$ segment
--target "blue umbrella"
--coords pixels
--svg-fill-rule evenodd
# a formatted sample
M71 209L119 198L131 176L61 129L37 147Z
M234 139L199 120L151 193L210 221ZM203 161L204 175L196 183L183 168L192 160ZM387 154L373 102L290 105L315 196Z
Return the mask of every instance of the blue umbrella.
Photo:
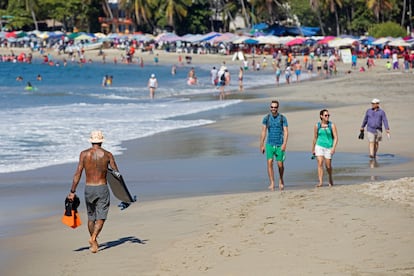
M247 39L242 43L249 44L258 44L258 40L252 39Z

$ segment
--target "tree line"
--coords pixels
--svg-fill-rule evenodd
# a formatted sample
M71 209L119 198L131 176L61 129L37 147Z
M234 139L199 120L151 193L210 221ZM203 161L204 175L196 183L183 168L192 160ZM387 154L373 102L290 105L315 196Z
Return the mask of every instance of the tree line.
M269 25L278 24L285 26L316 26L320 27L322 35L338 35L343 34L362 35L378 24L389 22L399 26L400 30L412 29L413 21L412 9L414 0L118 0L118 4L114 5L106 0L1 0L0 4L1 28L11 30L18 30L22 29L39 30L39 22L49 19L53 19L61 22L63 31L72 31L99 32L103 30L99 18L104 18L108 21L120 18L127 19L133 32L139 31L147 33L156 33L163 30L173 31L180 35L188 33L206 33L212 31L224 32L229 31L234 31L236 27L232 23L237 18L249 27L257 23L265 22ZM117 32L114 25L107 32Z

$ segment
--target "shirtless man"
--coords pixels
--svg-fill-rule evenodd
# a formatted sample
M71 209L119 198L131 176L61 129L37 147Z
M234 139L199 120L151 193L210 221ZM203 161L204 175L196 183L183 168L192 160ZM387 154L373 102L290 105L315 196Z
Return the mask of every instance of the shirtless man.
M83 170L85 169L86 180L85 193L85 197L88 219L88 228L90 235L89 245L92 253L97 253L99 246L97 242L97 237L102 229L108 213L110 202L110 195L106 177L109 164L113 170L118 171L118 167L112 154L101 147L104 138L101 131L92 131L89 141L92 143L92 147L81 152L80 154L78 166L74 175L71 190L68 196L69 200L73 200L75 196L77 186L81 178Z

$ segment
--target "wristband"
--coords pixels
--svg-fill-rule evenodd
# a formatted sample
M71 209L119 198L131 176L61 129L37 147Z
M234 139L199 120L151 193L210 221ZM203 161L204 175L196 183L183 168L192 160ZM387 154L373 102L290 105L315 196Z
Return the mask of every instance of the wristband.
M76 191L70 190L70 193L76 193Z

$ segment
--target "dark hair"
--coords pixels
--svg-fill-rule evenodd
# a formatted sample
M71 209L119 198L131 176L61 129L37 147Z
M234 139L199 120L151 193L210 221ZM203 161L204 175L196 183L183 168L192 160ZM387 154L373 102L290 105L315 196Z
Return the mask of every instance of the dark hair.
M276 103L279 107L279 101L275 100L272 100L271 104L272 103Z
M320 112L320 116L322 116L324 113L325 112L329 111L326 109L322 109ZM321 119L322 119L323 118L321 118Z

